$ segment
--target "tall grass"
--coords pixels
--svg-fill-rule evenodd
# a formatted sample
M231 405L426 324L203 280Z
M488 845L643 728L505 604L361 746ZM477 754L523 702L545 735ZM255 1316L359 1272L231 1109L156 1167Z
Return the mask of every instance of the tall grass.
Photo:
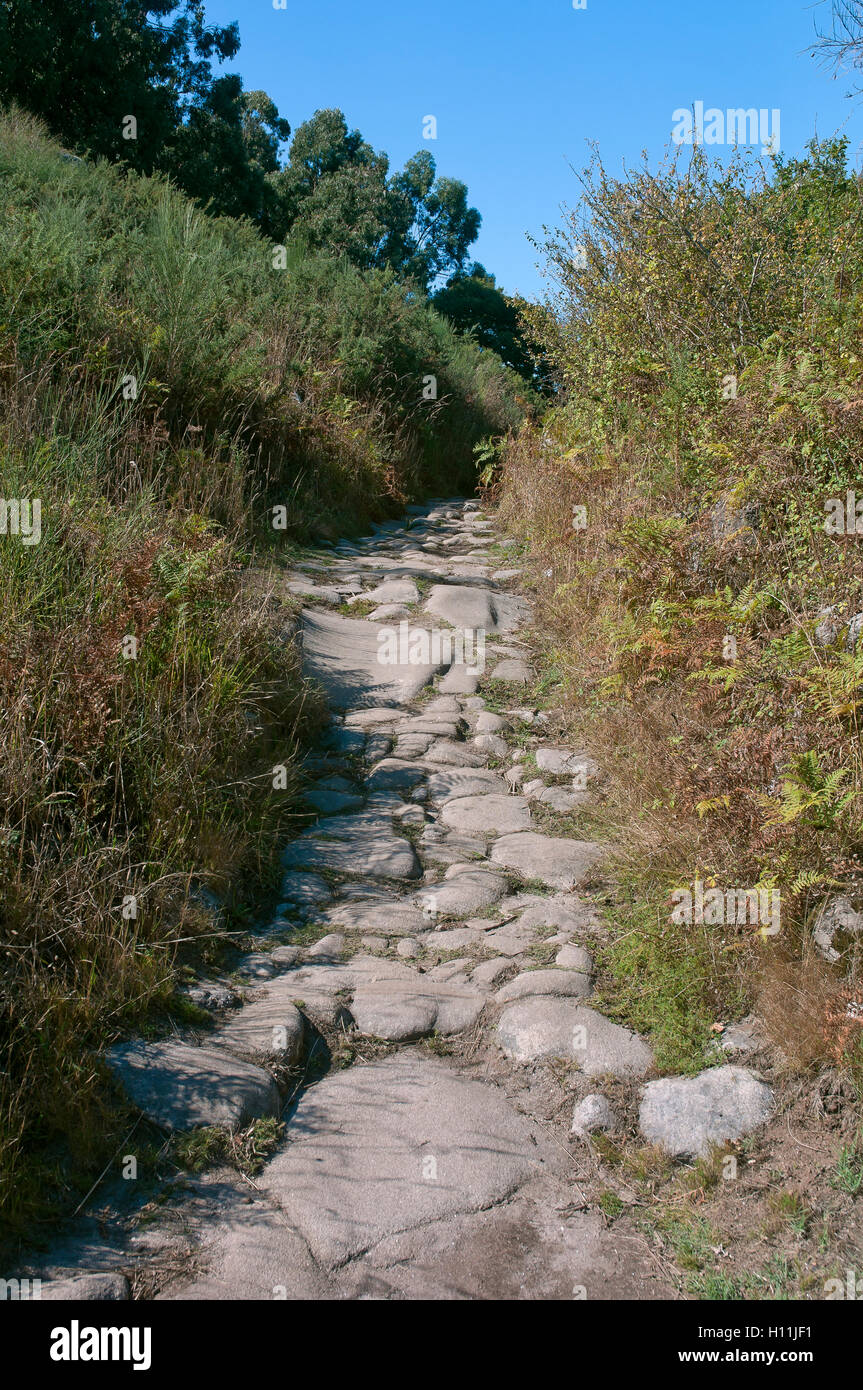
M787 1054L812 1056L812 1038L799 1048L793 1016L769 1003L793 963L818 996L816 1054L834 1057L836 991L860 988L859 953L849 949L838 972L812 958L811 919L825 897L842 890L863 907L863 747L863 648L849 649L849 620L863 608L863 535L825 532L826 503L853 489L863 498L860 323L863 288L863 208L859 180L846 173L843 141L813 145L806 160L777 164L768 176L739 156L727 168L711 167L699 149L690 160L614 181L597 162L584 176L582 203L545 246L555 290L530 323L557 363L561 396L539 429L527 424L509 446L501 485L505 511L534 545L541 602L558 664L567 670L572 712L614 771L606 808L622 844L637 926L609 956L621 988L633 995L633 1016L660 1015L681 980L657 934L669 931L668 894L696 878L725 887L775 886L783 892L782 936L765 941L754 931L695 929L685 938L702 984L686 991L703 1023L676 1058L684 1066L703 1051L710 1013L719 1018L758 994ZM860 1066L859 1029L851 1028L847 1056Z
M474 441L519 419L513 380L497 360L455 337L443 320L397 282L289 248L286 270L273 269L273 249L246 224L207 216L162 180L127 176L115 167L67 160L33 120L16 110L0 120L0 498L41 500L41 540L32 546L13 534L0 537L0 1233L14 1240L76 1203L118 1141L118 1114L97 1054L110 1039L179 1008L175 991L179 967L214 955L225 930L241 931L272 878L280 846L297 816L298 759L322 718L318 699L305 685L280 572L305 536L360 523L424 487L439 493L465 483ZM289 508L289 531L273 531L268 511L276 502ZM438 400L423 400L423 377L438 376ZM274 766L287 767L287 785L274 791ZM204 890L217 896L225 910L214 916Z

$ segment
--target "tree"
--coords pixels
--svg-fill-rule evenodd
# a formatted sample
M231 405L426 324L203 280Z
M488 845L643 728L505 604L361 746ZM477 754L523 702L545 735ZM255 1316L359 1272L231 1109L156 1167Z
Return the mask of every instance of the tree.
M357 130L350 131L341 110L318 110L310 120L297 127L286 166L269 180L277 199L284 232L298 230L310 247L346 257L354 264L366 269L378 264L386 230L388 157L374 151Z
M482 218L477 210L468 206L466 185L460 181L446 178L436 179L436 163L428 151L420 151L410 159L402 172L392 179L389 190L389 231L383 252L385 262L401 273L410 276L427 288L445 275L457 274L463 270L469 249L479 234Z
M432 298L433 306L447 319L460 334L472 336L482 347L495 352L506 365L510 366L537 389L547 389L549 369L540 348L526 336L520 317L523 301L516 297L505 296L496 285L495 277L479 263L474 263L467 274L458 272Z
M244 93L239 75L214 76L212 64L233 59L240 47L238 25L209 26L199 0L38 0L1 0L0 5L0 102L16 102L42 117L59 138L73 149L120 161L144 173L167 172L184 189L220 211L260 218L268 200L266 174L277 166L279 145L291 131L265 93Z
M829 32L820 32L812 51L820 52L836 70L851 68L859 72L863 65L863 0L831 0L831 20ZM860 92L859 82L854 91Z
M311 246L344 255L362 268L391 267L400 278L413 280L425 289L443 276L461 271L480 226L480 213L468 206L466 185L454 179L437 179L434 160L428 152L416 153L401 172L390 177L387 155L374 151L357 130L350 131L341 110L321 110L296 130L286 167L270 179L280 201L286 228L300 232Z

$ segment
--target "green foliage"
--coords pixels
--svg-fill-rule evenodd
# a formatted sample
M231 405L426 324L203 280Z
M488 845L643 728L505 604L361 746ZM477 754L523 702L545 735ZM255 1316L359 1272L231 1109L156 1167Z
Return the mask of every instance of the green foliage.
M443 275L461 272L470 246L478 236L481 220L479 213L468 206L466 186L460 181L436 177L435 161L427 150L413 156L402 171L390 177L388 156L372 149L357 130L350 131L341 110L319 110L295 133L286 167L270 176L269 185L279 202L278 227L311 248L342 256L361 269L390 269L401 279L426 289Z
M291 131L266 93L246 93L237 74L214 75L211 64L234 58L240 46L237 25L209 26L198 0L92 0L73 7L58 0L32 5L26 0L6 0L0 9L0 103L16 102L47 121L62 141L72 149L119 161L143 173L163 172L219 212L264 220L273 201L266 176L278 167L278 150ZM137 124L133 136L126 122L132 114Z
M708 873L721 886L774 883L782 892L782 932L773 942L688 940L689 955L682 961L659 913L611 948L608 963L625 1019L651 1030L676 1067L695 1062L710 1019L726 1018L736 979L753 981L776 960L807 957L809 924L828 887L859 903L863 826L863 745L860 738L863 649L850 641L851 620L863 607L860 537L852 524L836 535L824 528L833 500L860 493L863 474L863 356L859 349L863 291L863 190L846 166L847 141L812 141L804 158L763 165L743 153L713 164L702 148L615 180L596 157L581 179L581 202L544 241L552 289L545 303L524 310L525 327L544 347L558 378L555 405L507 445L501 488L507 521L533 548L543 624L563 662L577 732L613 767L610 817L648 896L653 877L684 882ZM811 1030L852 1073L855 1066L824 991L812 977ZM796 1045L791 1009L784 994L776 1009L779 1043L790 1053ZM574 507L584 507L588 525L573 530ZM858 990L859 961L845 961Z
M163 178L66 158L37 121L16 109L0 121L0 496L42 499L42 537L37 546L0 536L0 1227L18 1236L36 1219L72 1208L108 1163L129 1129L97 1056L128 1028L158 1030L177 1018L176 984L184 967L213 961L275 883L280 845L298 822L299 760L323 714L302 676L299 647L286 639L296 612L280 581L301 539L325 526L355 526L401 504L415 491L448 492L473 481L473 443L516 426L522 382L490 354L463 339L390 269L368 271L292 245L285 269L273 267L273 249L248 222L208 216ZM222 1150L200 1139L188 1149L193 1166ZM262 1136L257 1133L234 1159L258 1161ZM271 528L269 507L287 509L287 532ZM425 375L438 377L438 400L423 399ZM275 765L287 771L285 789L273 790ZM137 639L137 658L124 659L127 637ZM137 916L122 915L127 898L136 899Z
M505 296L496 285L494 276L488 273L482 265L474 263L469 274L457 273L433 297L432 301L436 309L449 320L460 334L472 336L479 345L492 351L540 391L546 387L548 365L539 348L528 340L520 321L520 309L525 308L525 301Z

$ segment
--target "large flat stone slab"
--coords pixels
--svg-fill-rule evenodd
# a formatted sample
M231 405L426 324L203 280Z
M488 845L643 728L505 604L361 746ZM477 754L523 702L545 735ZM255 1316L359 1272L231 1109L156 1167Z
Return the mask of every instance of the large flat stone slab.
M406 703L412 700L437 672L445 668L440 664L413 664L408 661L388 663L381 660L385 647L378 641L382 631L377 624L343 617L325 611L304 609L302 615L303 661L305 673L322 685L331 707L343 710L358 706L382 706Z
M391 817L385 813L373 811L322 818L314 827L304 832L286 847L282 854L282 866L287 869L319 870L326 869L347 874L402 880L418 879L423 871L411 843L391 832Z
M438 768L429 773L427 781L428 798L432 803L443 804L454 798L493 794L507 795L506 783L499 775L489 769Z
M639 1116L640 1129L648 1140L678 1157L704 1157L714 1144L720 1145L741 1138L767 1121L773 1109L773 1090L746 1068L727 1065L705 1071L694 1077L669 1077L650 1082L644 1087Z
M484 755L462 742L446 738L436 740L430 747L425 756L426 763L463 768L479 768L484 766L486 760Z
M348 875L364 874L376 878L400 880L413 880L422 876L422 868L410 843L398 837L381 835L374 837L359 837L354 840L338 840L311 838L301 838L289 845L282 854L283 867L314 870L327 869Z
M133 1042L117 1044L106 1053L107 1063L133 1103L156 1124L167 1130L186 1130L201 1126L238 1126L254 1119L279 1115L281 1103L275 1082L266 1071L216 1050L170 1041L153 1043Z
M526 829L532 823L528 803L521 797L491 793L448 800L443 807L440 818L443 823L451 828L482 835L504 835Z
M387 1237L499 1202L540 1170L557 1166L557 1158L535 1126L512 1108L502 1092L490 1085L468 1080L431 1057L404 1053L329 1076L302 1096L289 1127L290 1141L255 1181L275 1199L325 1269L342 1266Z
M347 931L382 936L398 936L413 935L428 929L429 923L420 908L405 902L366 902L361 901L339 903L328 909L325 915L328 921L339 924Z
M484 1003L484 996L466 984L423 975L387 962L378 978L365 980L355 988L350 1010L360 1032L393 1041L403 1041L427 1036L433 1032L448 1035L463 1031L477 1020Z
M546 998L530 998L508 1005L498 1021L498 1038L505 1054L520 1062L528 1062L547 1057L560 1057L576 1061L586 1074L637 1077L648 1071L653 1061L651 1050L638 1036L591 1009L568 999Z
M527 880L535 879L549 886L561 889L571 889L583 882L603 855L601 847L591 842L552 838L533 832L527 831L504 836L495 843L490 856L493 863L512 869Z
M211 1045L225 1048L239 1057L261 1057L274 1058L288 1066L295 1066L302 1058L304 1039L304 1026L302 1015L285 996L285 980L274 981L266 997L247 1003L212 1034Z
M424 606L427 612L441 618L455 628L482 631L488 634L506 633L518 627L525 619L529 611L526 601L518 597L475 585L433 585Z
M449 868L443 882L429 885L420 896L421 905L427 908L430 915L445 916L466 916L491 906L503 897L507 889L507 882L501 875L479 868L475 869L468 867L454 876ZM450 868L461 868L457 865Z
M502 987L495 996L496 1002L503 1003L530 997L587 997L591 992L591 977L588 973L563 969L540 969L527 971L519 975Z

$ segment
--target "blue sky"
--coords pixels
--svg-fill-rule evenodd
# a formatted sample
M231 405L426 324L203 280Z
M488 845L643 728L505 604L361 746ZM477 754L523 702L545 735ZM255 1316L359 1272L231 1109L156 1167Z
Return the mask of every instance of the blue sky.
M644 149L655 164L670 140L673 111L702 99L706 106L781 109L781 146L786 153L799 153L816 129L822 136L844 129L855 152L863 140L863 110L847 99L848 81L834 78L806 53L828 5L805 0L587 0L586 10L573 10L572 0L287 0L286 10L273 10L272 0L206 0L207 17L214 22L238 19L243 48L229 68L241 72L247 89L266 89L294 128L320 107L337 106L375 148L387 151L395 168L421 147L431 148L440 173L464 179L484 224L473 254L497 275L502 287L531 296L542 293L536 254L525 237L558 220L560 203L577 201L577 185L568 164L583 167L588 155L586 141L595 140L612 173L638 161ZM421 123L428 114L438 118L438 140L424 142Z

